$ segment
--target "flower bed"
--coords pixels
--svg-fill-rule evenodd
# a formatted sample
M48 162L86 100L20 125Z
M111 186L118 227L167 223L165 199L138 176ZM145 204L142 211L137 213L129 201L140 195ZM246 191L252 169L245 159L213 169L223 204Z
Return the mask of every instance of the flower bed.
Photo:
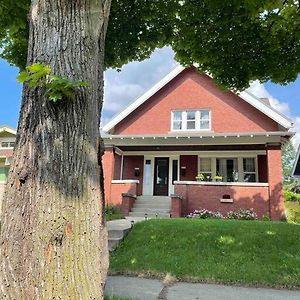
M226 219L247 220L256 220L257 218L257 214L255 213L253 209L241 209L237 211L231 211L224 215L223 214L219 212L215 212L204 209L199 209L201 210L196 210L188 215L187 214L187 218L191 218L210 219Z

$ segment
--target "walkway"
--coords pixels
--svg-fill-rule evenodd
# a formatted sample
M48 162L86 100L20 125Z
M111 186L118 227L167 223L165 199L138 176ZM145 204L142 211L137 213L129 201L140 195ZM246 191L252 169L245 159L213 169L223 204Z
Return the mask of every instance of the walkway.
M197 300L216 300L220 299L233 300L285 300L300 300L300 291L280 290L265 288L251 288L245 287L227 286L211 284L176 283L166 287L161 281L153 279L146 279L133 277L117 276L110 276L107 281L106 290L106 294L112 296L112 295L121 297L127 299L152 300L160 299L161 300Z

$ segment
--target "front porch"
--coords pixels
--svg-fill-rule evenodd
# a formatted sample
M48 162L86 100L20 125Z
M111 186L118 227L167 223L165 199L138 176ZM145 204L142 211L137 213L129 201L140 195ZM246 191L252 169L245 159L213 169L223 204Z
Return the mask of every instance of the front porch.
M111 147L106 149L104 164L111 162L111 174L105 173L105 188L107 203L121 206L124 196L130 198L127 207L128 212L133 208L134 199L138 196L172 196L172 202L171 213L173 217L185 216L197 209L203 208L224 213L233 210L253 208L259 217L267 216L276 219L281 219L284 215L281 180L281 146L249 145L237 145L229 147L221 146L214 146L215 150L204 147L197 149L186 146L184 150L170 149L166 150L161 147L155 151L142 148L132 151L131 149Z

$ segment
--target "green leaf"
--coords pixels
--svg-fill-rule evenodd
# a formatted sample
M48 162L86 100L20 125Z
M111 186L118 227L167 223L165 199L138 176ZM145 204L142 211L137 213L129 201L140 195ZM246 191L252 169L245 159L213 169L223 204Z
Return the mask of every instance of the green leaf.
M28 80L29 76L29 75L26 71L22 71L22 73L21 71L17 77L17 81L20 83L23 83Z

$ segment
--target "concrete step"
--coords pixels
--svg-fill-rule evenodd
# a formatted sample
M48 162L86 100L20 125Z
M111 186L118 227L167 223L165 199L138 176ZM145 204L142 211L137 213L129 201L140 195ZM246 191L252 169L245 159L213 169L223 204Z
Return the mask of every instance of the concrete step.
M143 208L137 207L133 207L132 212L136 212L153 213L168 213L170 212L170 208L163 209L159 208L155 207L157 208L141 207Z
M112 238L108 239L108 248L110 252L114 251L122 240L124 239L122 238Z
M121 239L128 233L130 229L120 229L118 230L108 230L108 239L118 238Z
M131 217L145 217L145 213L141 212L130 212L129 215ZM168 213L158 213L157 216L157 218L170 218L170 214ZM156 218L156 214L154 213L147 213L147 218Z
M140 202L136 201L134 205L135 208L153 208L166 209L170 208L171 205L168 203L161 203L145 202Z
M171 197L167 196L138 196L137 199L137 201L145 201L162 202L171 202Z
M131 226L131 222L125 219L120 219L122 220L116 220L107 222L108 234L108 247L110 252L115 250L120 242L121 242L130 230L132 225Z

